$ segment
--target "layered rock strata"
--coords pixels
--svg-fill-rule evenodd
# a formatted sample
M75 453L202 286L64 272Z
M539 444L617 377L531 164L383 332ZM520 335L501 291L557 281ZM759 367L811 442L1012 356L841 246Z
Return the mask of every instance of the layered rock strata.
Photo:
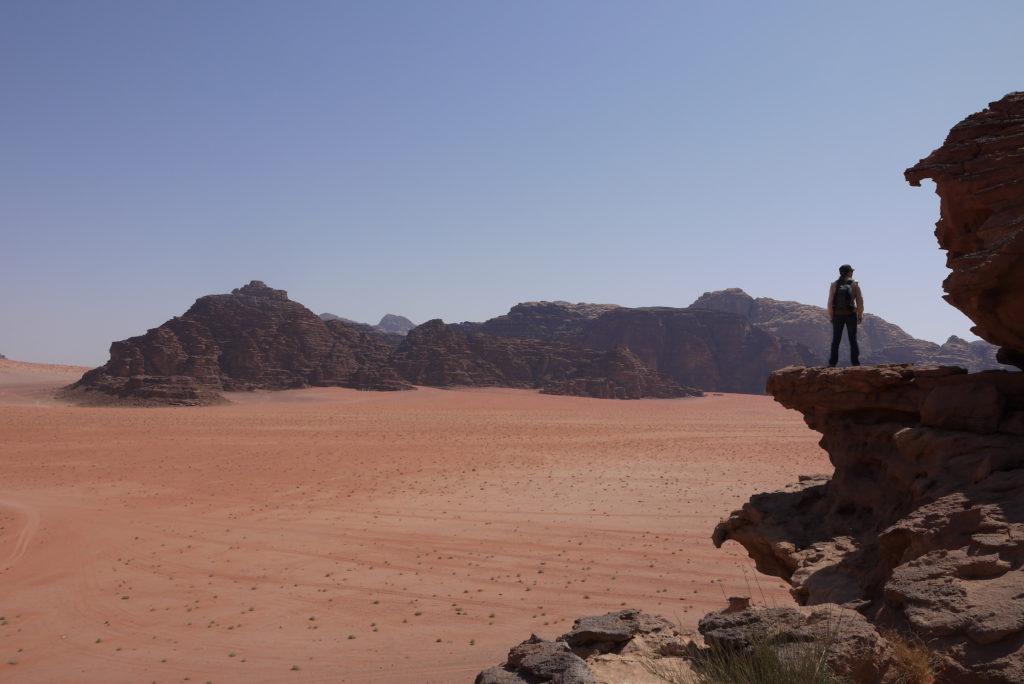
M944 682L1024 682L1024 601L1020 598L1024 579L1024 505L1018 494L1024 484L1024 373L999 371L970 374L959 368L892 365L846 369L791 368L772 373L767 388L782 405L802 411L809 426L823 434L821 442L836 470L832 476L809 476L782 491L757 495L715 528L714 543L735 540L747 549L760 571L786 579L800 604L836 603L856 609L876 621L912 631L944 654Z
M435 319L413 329L392 355L391 366L402 377L413 384L448 387L455 386L497 386L541 389L545 393L624 399L651 397L663 398L700 395L698 390L682 387L675 382L652 371L626 349L619 348L604 352L576 347L560 342L496 337L482 333L466 333Z
M257 280L228 294L200 297L184 315L174 318L143 335L112 343L108 363L87 373L70 388L70 397L93 401L105 396L115 400L145 403L196 405L214 402L222 391L294 388L308 386L340 386L379 390L405 389L411 387L387 366L392 346L339 319L326 322L301 305L288 299L286 291L272 289Z
M584 347L605 350L626 346L647 366L681 384L711 391L750 393L763 393L764 380L770 372L788 365L811 363L814 357L805 347L776 337L755 327L744 316L720 311L661 307L619 308L608 311L588 322L580 333L579 342Z
M869 365L888 363L914 363L920 365L956 365L975 371L1004 368L996 359L996 347L984 341L968 342L953 335L942 345L913 337L896 325L869 313L858 328L858 338L862 363ZM738 287L705 293L691 304L691 308L703 308L725 311L747 317L753 325L781 339L793 341L806 346L814 356L816 365L825 365L831 340L831 328L825 308L791 301L782 301L764 297L754 298Z
M592 350L556 341L500 338L480 333L467 334L436 320L413 329L405 336L327 315L318 316L287 297L287 293L255 281L226 295L211 295L198 299L187 312L140 336L113 343L109 362L87 373L67 391L68 398L87 404L200 405L222 402L221 391L270 390L315 386L339 386L367 390L411 389L414 384L437 386L496 386L540 389L548 393L622 399L698 396L700 391L684 387L649 368L627 349ZM405 324L391 320L397 328Z
M947 300L975 322L974 333L1002 348L1000 361L1024 367L1024 299L1015 285L1024 282L1024 91L1007 95L984 110L969 116L952 128L943 145L904 173L909 183L918 186L923 179L933 179L940 199L940 219L936 225L935 234L941 247L947 251L947 265L952 271L943 284Z
M573 343L577 342L585 324L608 311L621 308L613 304L572 303L560 301L522 302L512 307L508 313L488 320L482 323L465 322L454 326L464 332L471 333L480 332L499 337L536 339L568 342Z
M788 580L799 603L814 604L831 601L855 608L870 619L913 632L942 656L941 681L967 684L1024 682L1024 471L1024 372L996 371L969 374L956 367L884 366L852 369L788 368L770 375L768 389L782 405L801 411L809 427L822 433L821 443L835 468L833 475L808 477L782 491L757 495L714 530L715 544L731 539L744 545L762 571ZM1020 365L1024 355L1024 93L1013 93L953 127L944 145L905 173L912 185L932 177L942 202L936 234L952 272L945 282L946 298L975 321L974 333L1000 347L999 360Z

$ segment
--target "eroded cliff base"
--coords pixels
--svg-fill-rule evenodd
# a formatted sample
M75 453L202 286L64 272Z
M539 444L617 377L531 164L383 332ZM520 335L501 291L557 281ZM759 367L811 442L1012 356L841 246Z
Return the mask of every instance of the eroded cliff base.
M1000 371L969 374L958 368L892 365L843 369L788 367L769 376L768 389L782 405L802 412L809 427L822 433L821 444L835 467L834 475L809 476L780 491L757 495L715 528L715 544L734 539L747 549L760 571L786 579L799 603L810 605L832 602L857 610L879 624L912 631L942 655L943 682L1024 682L1024 497L1024 373Z

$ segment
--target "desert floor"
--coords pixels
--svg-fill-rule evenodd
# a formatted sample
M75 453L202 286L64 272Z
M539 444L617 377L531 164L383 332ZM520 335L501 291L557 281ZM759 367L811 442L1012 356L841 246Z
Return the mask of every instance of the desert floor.
M233 395L230 407L150 409L68 407L50 398L53 388L76 379L84 369L0 362L0 682L471 682L478 671L503 661L508 648L534 633L550 639L568 630L574 618L637 606L692 628L704 613L724 607L726 595L752 595L756 603L787 604L790 600L778 579L757 576L740 546L715 549L709 538L715 523L754 493L795 481L798 474L832 470L802 418L764 396L714 395L697 399L620 401L548 396L523 390L487 389L367 393L333 388Z

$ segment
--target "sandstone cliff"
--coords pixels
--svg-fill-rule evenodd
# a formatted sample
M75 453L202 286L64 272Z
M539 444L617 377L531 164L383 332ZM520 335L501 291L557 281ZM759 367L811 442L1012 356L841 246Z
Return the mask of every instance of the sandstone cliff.
M392 347L343 320L324 321L303 306L288 299L286 291L273 289L256 280L226 295L211 295L199 298L187 312L142 335L111 344L110 360L103 366L88 372L70 388L72 397L92 399L106 397L170 404L196 405L216 401L219 391L290 388L325 384L376 390L409 388L386 364Z
M996 347L984 341L970 343L955 336L951 337L942 345L913 337L897 326L873 314L865 314L863 322L858 330L858 341L861 351L861 361L866 365L889 363L913 363L921 365L956 365L975 371L1004 368L996 359ZM725 290L705 293L691 304L691 308L702 308L726 311L747 317L757 327L770 333L776 337L805 345L814 356L814 365L825 365L832 336L826 308L789 301L782 301L764 297L756 299L739 288L730 288Z
M390 364L401 377L414 384L437 386L499 386L542 389L546 393L612 398L671 397L700 395L699 391L682 387L675 382L654 372L627 350L619 348L604 352L577 347L561 342L522 338L504 338L482 333L466 333L435 319L413 329L394 352Z
M412 389L412 384L439 386L498 386L540 389L546 393L621 399L692 396L701 394L652 370L627 349L593 350L554 340L501 338L481 333L468 334L437 320L410 330L407 335L348 321L329 314L318 316L287 297L287 293L255 281L226 295L200 297L187 312L142 335L111 344L111 358L104 366L90 371L68 389L68 398L86 403L113 403L199 405L223 401L218 392L315 386L340 386L366 390ZM387 316L381 321L397 331L409 321Z
M1024 670L1024 499L1024 373L1003 370L968 374L962 368L894 365L845 369L787 368L771 375L767 388L781 404L801 411L810 427L822 433L821 442L836 470L830 475L808 476L783 491L758 495L714 530L716 545L732 538L745 546L761 571L787 579L800 603L835 602L858 610L874 621L908 630L926 640L943 658L940 681L958 684L1023 682ZM948 300L975 320L974 332L1000 348L999 360L1020 364L1024 356L1024 221L1024 94L1014 93L954 127L944 145L906 173L911 184L933 177L942 203L936 233L953 272L945 282Z
M940 200L940 219L936 225L935 234L941 247L947 251L947 264L952 273L944 280L945 298L975 322L974 333L1003 349L1002 361L1024 367L1024 299L1013 285L1024 282L1024 125L1024 92L1014 92L954 126L943 145L904 173L909 183L918 186L923 179L934 179Z
M646 365L684 385L698 387L706 391L762 393L764 380L771 371L788 365L814 362L813 358L802 345L780 339L754 326L743 316L719 311L660 307L644 308L617 308L606 312L586 323L577 338L583 347L604 350L626 346Z
M812 363L815 357L800 344L785 340L752 325L745 315L715 311L663 307L629 308L606 304L571 304L564 302L529 302L516 305L505 315L480 323L462 323L450 327L465 333L482 333L509 339L529 339L558 342L578 347L610 352L618 348L627 348L646 366L684 386L697 387L706 391L762 393L765 379L770 371L792 364Z
M566 341L571 343L578 342L584 325L605 312L620 308L613 304L570 303L561 301L522 302L512 307L508 313L488 320L482 323L466 322L453 326L465 332L481 332L500 337Z

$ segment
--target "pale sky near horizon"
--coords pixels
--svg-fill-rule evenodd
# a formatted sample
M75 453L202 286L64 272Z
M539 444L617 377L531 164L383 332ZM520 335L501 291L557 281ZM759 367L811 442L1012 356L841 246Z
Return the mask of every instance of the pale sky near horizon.
M955 334L972 340L969 320L941 299L946 260L932 236L939 205L932 186L910 187L901 173L941 144L951 126L1009 92L1024 89L1024 3L1013 1L718 2L567 0L396 0L271 2L258 0L0 0L0 354L22 361L99 365L106 361L110 342L140 334L185 311L196 298L262 280L312 309L374 324L385 312L423 320L486 320L530 299L604 302L630 306L687 306L704 292L739 286L752 295L822 305L840 263L855 265L869 311L935 343Z

